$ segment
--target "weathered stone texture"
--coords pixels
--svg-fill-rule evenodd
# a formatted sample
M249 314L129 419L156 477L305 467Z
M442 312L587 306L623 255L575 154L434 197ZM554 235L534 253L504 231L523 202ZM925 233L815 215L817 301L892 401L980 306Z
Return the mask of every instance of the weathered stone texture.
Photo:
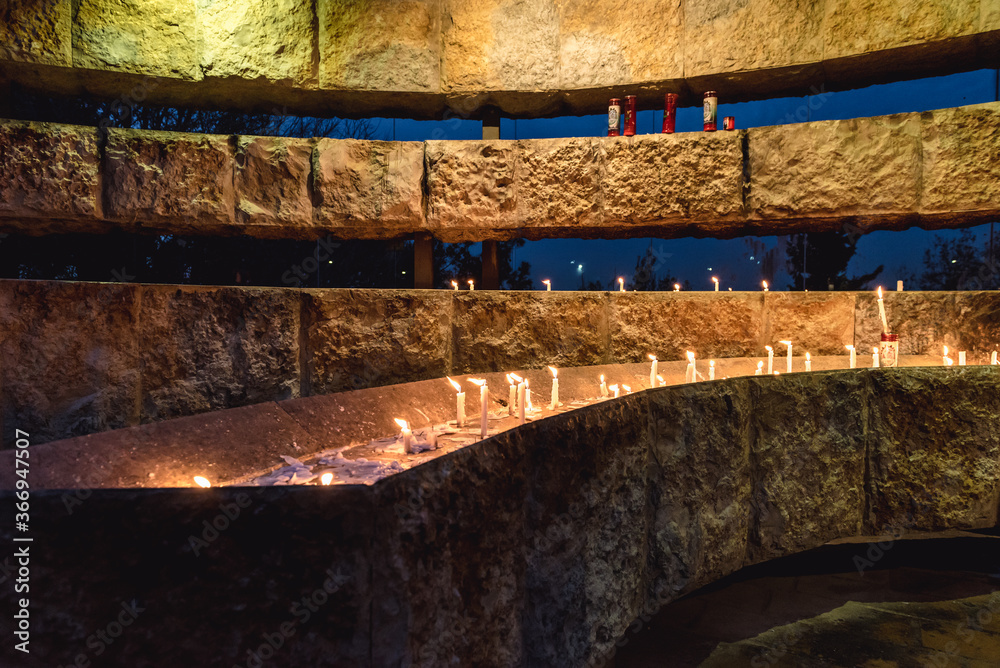
M980 366L938 370L874 371L872 403L871 496L868 523L873 531L914 529L935 530L946 528L992 527L996 524L1000 491L1000 419L996 410L996 367Z
M518 201L515 177L517 154L517 144L504 141L427 141L426 146L426 174L428 194L427 216L433 228L467 228L480 224L493 228L508 228L518 226Z
M748 131L750 140L750 215L754 218L778 218L798 216L867 215L903 214L915 212L920 198L920 121L917 113L890 116L756 128Z
M785 348L777 343L782 340L792 340L794 355L801 356L808 352L814 355L838 355L844 353L844 346L854 344L856 293L847 292L809 293L791 293L770 291L764 295L764 343L775 348L779 355Z
M573 226L599 226L602 222L602 196L601 189L602 155L598 140L578 139L554 139L528 140L520 142L516 176L516 186L520 223L525 226L544 227L552 225Z
M742 70L762 69L820 62L823 56L822 24L824 2L805 2L789 3L778 0L752 0L740 2L717 2L710 0L685 0L684 5L684 71L686 76L702 76Z
M236 210L239 222L251 226L263 226L273 228L277 234L284 227L308 225L312 220L312 205L309 189L312 149L311 141L302 139L240 136L237 140L235 163Z
M954 339L954 349L960 351L969 351L968 363L973 364L987 362L991 352L1000 348L1000 293L992 291L954 293L954 310L951 322Z
M317 13L319 18L320 82L323 88L365 90L438 92L440 77L439 69L441 20L438 0L374 0L362 3L342 0L318 0Z
M169 225L176 232L217 230L232 225L235 213L233 149L227 136L114 129L109 129L106 152L105 191L107 195L109 217L131 223L159 225Z
M905 2L880 2L876 0L828 0L825 4L824 37L824 57L830 59L895 48L912 44L932 42L976 32L979 22L979 0L909 0Z
M332 228L353 228L353 235L362 238L380 238L385 236L385 229L401 228L412 230L424 228L422 189L424 145L418 142L401 142L319 139L313 155L313 174L316 203L314 214L316 222Z
M866 377L833 372L818 382L815 376L792 376L779 380L771 378L754 380L755 406L752 417L755 434L752 448L754 528L748 560L755 562L812 549L836 538L862 535L866 492L865 486L866 450L864 419L868 398L868 386Z
M682 3L678 0L657 0L639 3L616 0L554 0L559 12L559 64L560 88L573 89L675 79L683 77Z
M298 87L307 87L315 81L315 62L318 58L314 51L316 41L314 23L314 0L284 0L279 3L259 3L242 0L196 0L200 48L200 67L206 77L238 77L250 81L262 79Z
M605 205L605 225L630 225L659 222L667 223L709 218L714 226L729 220L742 218L742 153L739 133L686 133L671 135L651 135L601 140L601 147L607 153L602 186Z
M958 351L956 333L964 324L956 318L953 292L897 292L883 292L888 325L891 333L899 335L899 354L915 354L942 355L942 346L947 345L954 351ZM854 336L859 355L880 344L882 326L875 293L858 293ZM979 340L976 348L987 347L991 350L996 343L992 340Z
M990 104L923 112L922 116L923 160L923 188L920 209L925 212L959 212L978 209L995 210L1000 204L1000 105Z
M312 394L319 394L445 376L449 357L449 317L451 309L451 294L445 291L307 290L304 295L309 356L307 368Z
M73 67L101 70L112 70L156 77L163 77L187 80L201 79L198 48L199 44L195 0L75 0L72 33Z
M605 302L601 293L503 292L482 291L472 295L463 292L455 297L452 323L453 369L458 373L477 371L507 371L526 367L591 365L603 362L609 326Z
M980 11L980 32L1000 30L1000 1L996 0L981 0Z
M68 219L76 217L92 222L101 216L100 160L98 150L98 134L95 128L51 124L4 121L0 123L0 210L0 216L31 218Z
M686 593L739 569L744 563L751 520L751 501L755 481L751 477L750 450L750 415L753 405L748 381L735 381L721 387L686 385L668 392L656 391L649 395L649 418L653 441L650 455L649 494L652 523L649 534L650 589L646 597L654 602L653 610Z
M295 292L278 289L142 286L139 342L157 342L142 347L142 422L299 396L299 298Z
M703 361L711 357L740 357L760 354L763 328L763 294L752 293L699 295L687 292L652 293L610 293L611 358L618 363L643 361L650 352L662 359L684 359L686 351L691 350Z
M28 431L33 444L75 435L117 429L131 424L138 417L139 370L138 287L124 285L0 280L0 384L2 388L3 445L13 445L14 428Z
M68 67L72 65L71 30L72 0L6 0L0 8L0 59Z

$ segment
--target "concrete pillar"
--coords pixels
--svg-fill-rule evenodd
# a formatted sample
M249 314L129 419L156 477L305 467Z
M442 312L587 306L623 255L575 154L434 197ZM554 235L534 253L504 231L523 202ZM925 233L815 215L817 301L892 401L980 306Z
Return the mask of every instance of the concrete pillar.
M483 112L483 117L482 138L485 140L494 140L500 138L500 112L498 108L494 107L486 107Z
M482 241L482 289L489 290L495 290L499 289L499 280L497 256L497 241Z
M433 239L430 234L416 234L414 240L414 287L418 289L429 289L433 288Z

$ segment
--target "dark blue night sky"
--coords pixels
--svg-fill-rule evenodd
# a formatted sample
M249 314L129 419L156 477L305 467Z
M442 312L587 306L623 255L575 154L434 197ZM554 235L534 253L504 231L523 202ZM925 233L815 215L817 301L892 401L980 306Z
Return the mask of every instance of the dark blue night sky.
M516 253L515 262L529 261L537 288L543 278L552 278L554 289L576 289L583 280L600 280L606 284L619 275L632 276L637 258L652 244L661 256L668 255L667 270L680 279L689 281L693 289L711 289L710 275L719 275L724 289L731 286L735 290L757 289L760 284L759 255L751 246L773 248L783 241L773 236L722 240L710 239L552 240L528 242ZM814 96L778 99L725 105L725 92L720 90L719 118L729 115L736 117L737 129L809 121L843 119L945 108L998 100L998 70L990 69ZM862 238L849 268L849 275L865 274L881 264L886 269L878 280L881 284L894 286L896 279L907 273L920 274L924 251L937 235L957 235L954 231L927 232L916 228L902 232L874 232ZM501 120L501 139L518 139L605 135L606 116L602 115L523 120ZM415 141L430 139L481 139L481 122L455 119L443 121L380 120L379 138ZM678 109L677 132L701 131L701 107ZM662 110L638 112L637 134L658 133L662 122ZM790 281L779 259L775 288L785 289ZM990 226L972 228L985 244Z

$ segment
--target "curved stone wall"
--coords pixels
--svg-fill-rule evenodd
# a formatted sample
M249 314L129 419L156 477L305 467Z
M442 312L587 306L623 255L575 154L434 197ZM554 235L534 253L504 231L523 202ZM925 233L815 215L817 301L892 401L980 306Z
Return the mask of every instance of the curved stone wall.
M144 612L107 650L118 663L224 666L245 665L261 645L271 645L277 665L434 666L600 665L635 618L742 567L848 536L996 526L1000 494L1000 403L996 367L892 369L823 372L700 383L646 391L528 424L366 487L323 487L40 491L32 494L32 581L47 584L32 593L32 657L45 665L64 665L88 650L85 637L106 625L131 601ZM0 515L0 534L8 541L14 533L13 514ZM0 599L13 607L13 587L3 587ZM303 595L312 605L309 616L300 615ZM0 653L12 662L13 643L6 643Z
M701 91L717 88L728 101L814 92L821 86L854 87L877 81L995 66L1000 38L1000 9L982 0L894 0L876 5L862 0L811 0L792 5L772 0L713 2L698 0L590 1L549 0L464 2L456 0L342 2L338 0L291 0L281 3L240 0L152 0L120 2L105 0L14 0L0 16L0 76L28 86L73 94L86 90L119 99L138 86L151 102L180 105L193 104L266 111L290 109L303 114L439 116L448 108L469 115L490 104L511 115L602 113L608 97L637 93L641 104L660 106L665 89L682 93L682 104L700 103Z
M325 236L356 239L391 239L426 233L447 242L521 238L608 238L765 235L823 231L955 227L1000 219L1000 102L920 113L758 128L736 132L528 140L396 142L204 135L109 129L105 144L97 128L0 121L0 154L8 156L0 166L0 231L22 233L127 231L310 239Z
M820 355L842 354L847 343L867 348L877 343L880 327L874 293L726 292L604 292L377 290L216 287L0 280L0 383L4 425L26 429L42 442L256 403L469 373L640 362L653 350L664 360L683 359L685 350L696 350L701 358L754 357L790 338L800 351ZM890 327L901 336L901 353L939 355L943 344L983 358L1000 343L1000 292L886 292ZM4 446L12 446L10 429L4 433Z

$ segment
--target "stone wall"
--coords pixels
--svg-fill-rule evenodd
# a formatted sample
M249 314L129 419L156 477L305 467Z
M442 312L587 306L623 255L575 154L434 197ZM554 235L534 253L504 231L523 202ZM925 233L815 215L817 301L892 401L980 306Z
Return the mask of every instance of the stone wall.
M958 369L887 369L741 378L645 391L528 424L365 487L324 487L37 491L32 494L32 581L46 584L31 595L32 653L25 664L8 642L0 654L18 665L63 665L88 652L86 637L115 619L123 604L134 603L144 611L105 651L119 665L245 666L263 644L278 665L387 666L601 666L633 620L744 566L816 547L837 538L996 526L1000 494L1000 405L996 366ZM14 536L13 514L0 515L0 537ZM301 601L327 586L306 617ZM13 608L13 588L4 587L0 599ZM80 553L81 535L91 547Z
M116 228L132 232L312 239L328 236L353 239L397 239L425 233L447 242L521 238L610 238L762 235L820 231L955 227L1000 219L1000 102L919 113L757 128L735 132L659 134L623 138L589 137L563 139L401 142L204 135L109 129L104 143L99 129L0 120L0 231L34 235L55 232L101 233Z
M866 349L877 343L881 325L873 293L725 292L627 293L517 291L369 290L211 287L0 280L0 382L3 423L29 431L37 443L256 403L462 374L518 369L640 362L652 351L665 361L682 359L687 349L704 358L760 356L766 344L782 351L779 340L792 339L798 352L816 355L842 354L847 343ZM981 357L1000 346L1000 292L887 292L886 301L891 329L901 335L901 354L940 354L942 344ZM9 447L10 429L4 432L4 445Z
M455 0L369 1L362 5L331 0L289 0L283 3L257 3L246 0L156 0L121 2L106 0L12 0L0 15L0 76L34 88L76 94L83 89L117 99L140 87L148 100L171 105L198 104L270 112L287 108L305 114L438 117L448 108L469 116L491 104L512 115L601 113L609 97L635 92L643 105L660 105L666 89L682 93L682 104L700 103L700 92L715 88L729 101L815 92L822 86L854 88L872 82L995 66L1000 38L1000 14L993 3L980 0L895 0L874 6L861 0L813 0L792 5L771 0L666 0L579 2L552 0L461 2Z

